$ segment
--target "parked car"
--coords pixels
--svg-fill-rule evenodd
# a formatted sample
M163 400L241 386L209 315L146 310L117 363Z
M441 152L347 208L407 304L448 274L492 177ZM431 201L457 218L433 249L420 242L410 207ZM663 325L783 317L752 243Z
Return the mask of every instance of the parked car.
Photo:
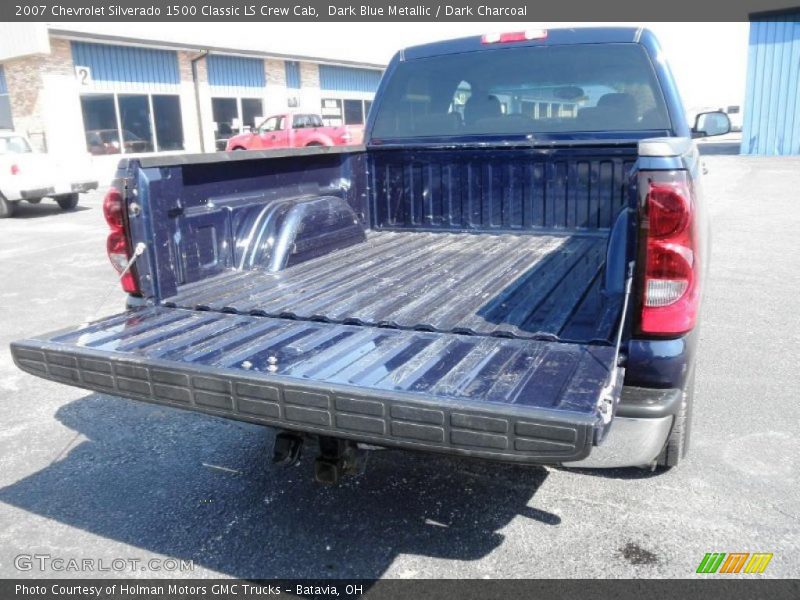
M152 144L148 141L127 130L123 130L123 144L120 144L119 137L119 133L117 129L104 129L86 131L87 147L91 155L100 155L119 154L123 145L126 153L147 152L152 151Z
M518 463L597 467L672 467L682 459L689 443L701 298L709 256L698 154L691 137L726 132L724 114L697 117L705 131L689 130L674 80L652 33L633 28L591 28L520 32L442 42L406 49L391 61L380 84L366 127L365 146L123 160L104 204L111 231L107 248L129 296L128 311L90 324L13 343L16 365L36 376L120 396L279 428L273 459L291 465L309 439L317 449L316 478L328 483L355 469L365 444Z
M228 139L226 145L226 151L317 146L332 146L354 144L360 144L363 140L363 126L345 126L331 127L325 126L320 115L302 113L287 113L268 117L258 126L256 131L239 134Z
M32 204L39 203L45 196L54 199L63 210L72 210L78 205L79 194L98 188L98 181L74 175L73 171L65 168L47 154L34 152L28 139L23 135L12 132L0 132L0 218L12 217L16 206L22 199Z

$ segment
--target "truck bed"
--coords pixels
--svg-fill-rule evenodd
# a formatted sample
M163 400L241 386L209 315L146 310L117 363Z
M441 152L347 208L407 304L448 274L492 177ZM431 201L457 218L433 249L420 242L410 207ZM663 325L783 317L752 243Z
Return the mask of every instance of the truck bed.
M619 314L620 296L603 293L606 235L559 235L370 231L366 241L275 273L262 270L232 271L182 287L178 294L164 300L166 306L241 314L474 335L587 342L609 342Z

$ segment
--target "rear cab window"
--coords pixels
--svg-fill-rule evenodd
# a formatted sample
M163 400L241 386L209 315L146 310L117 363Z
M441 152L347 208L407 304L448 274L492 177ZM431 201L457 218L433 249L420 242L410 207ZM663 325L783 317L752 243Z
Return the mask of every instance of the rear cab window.
M526 136L539 133L620 132L658 131L669 130L671 125L663 96L648 55L642 45L631 43L613 43L501 48L418 59L399 63L382 97L373 128L373 138L392 139L467 136Z
M27 140L21 136L0 136L0 155L13 154L20 154L31 153L32 150Z

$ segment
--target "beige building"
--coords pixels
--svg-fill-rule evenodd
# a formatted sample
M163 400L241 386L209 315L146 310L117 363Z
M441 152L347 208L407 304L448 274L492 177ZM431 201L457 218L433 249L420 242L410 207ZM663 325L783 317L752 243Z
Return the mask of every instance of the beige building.
M187 152L209 152L223 148L227 137L256 127L266 116L291 110L321 114L327 125L361 124L365 119L384 66L380 65L214 47L202 47L58 29L41 24L0 24L0 129L12 129L28 135L36 147L67 160L85 160L106 172L123 155Z

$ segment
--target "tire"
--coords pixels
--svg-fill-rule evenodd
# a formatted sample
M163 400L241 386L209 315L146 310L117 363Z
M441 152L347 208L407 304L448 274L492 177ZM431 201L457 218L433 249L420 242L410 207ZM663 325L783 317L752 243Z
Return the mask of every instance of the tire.
M235 147L231 150L234 151L243 151L247 149L243 147L242 147Z
M677 466L686 455L690 444L690 438L695 386L694 369L688 380L684 390L682 403L667 441L657 460L658 467L669 468Z
M67 194L56 196L55 199L61 209L66 211L75 209L77 207L79 199L79 193L73 193L71 194Z
M25 200L31 204L38 204L41 202L42 198L29 198Z
M9 201L0 194L0 219L5 218L9 218L13 216L16 204L17 203Z
M324 145L318 142L311 142L307 144L306 147L319 147Z

